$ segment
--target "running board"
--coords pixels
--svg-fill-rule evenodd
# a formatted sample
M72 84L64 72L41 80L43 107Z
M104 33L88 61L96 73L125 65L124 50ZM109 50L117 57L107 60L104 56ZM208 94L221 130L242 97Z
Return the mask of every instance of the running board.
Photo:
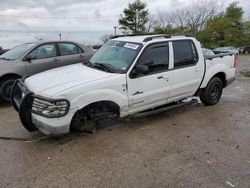
M139 118L147 116L156 115L154 114L162 113L169 110L180 107L187 105L196 104L198 103L198 100L196 99L191 99L190 101L186 102L184 102L182 101L166 107L164 107L154 110L142 112L131 116L133 117L131 118Z

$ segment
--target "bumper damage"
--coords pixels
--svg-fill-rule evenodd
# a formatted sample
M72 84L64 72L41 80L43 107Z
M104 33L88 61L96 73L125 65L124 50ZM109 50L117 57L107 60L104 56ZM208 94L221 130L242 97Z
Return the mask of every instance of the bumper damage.
M58 121L58 118L49 118L43 117L38 114L32 110L32 109L34 98L36 98L39 96L34 95L25 85L22 79L18 79L20 80L16 80L13 86L11 93L11 101L13 106L18 113L23 126L29 131L32 132L38 130L39 130L46 135L55 136L63 135L68 133L70 129L70 123L64 125L62 121Z

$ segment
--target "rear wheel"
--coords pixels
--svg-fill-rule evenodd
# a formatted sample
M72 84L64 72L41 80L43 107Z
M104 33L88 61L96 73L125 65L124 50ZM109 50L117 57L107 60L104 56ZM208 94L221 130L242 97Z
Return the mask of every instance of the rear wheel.
M201 101L206 105L213 105L217 104L221 97L223 89L223 84L220 78L216 77L213 77L209 82L207 86L200 96Z

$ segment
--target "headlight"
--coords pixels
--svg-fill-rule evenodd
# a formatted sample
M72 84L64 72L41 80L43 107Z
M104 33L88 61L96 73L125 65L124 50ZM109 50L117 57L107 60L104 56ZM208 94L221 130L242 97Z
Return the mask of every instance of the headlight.
M65 116L68 112L69 108L69 102L66 100L59 100L47 101L46 99L42 99L34 98L34 99L32 107L32 112L36 114L50 118L59 117Z

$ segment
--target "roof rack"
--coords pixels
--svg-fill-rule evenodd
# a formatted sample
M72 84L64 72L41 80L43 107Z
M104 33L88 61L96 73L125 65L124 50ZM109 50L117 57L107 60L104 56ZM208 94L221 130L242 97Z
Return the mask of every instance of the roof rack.
M182 35L184 34L171 35L167 35L163 34L164 35L154 35L146 37L143 41L143 42L147 42L153 40L155 38L169 38L179 36L192 37L192 35L186 34Z
M163 34L159 35L148 35L148 36L144 38L143 42L147 42L152 40L156 38L169 38L179 36L189 37L193 37L192 35L188 34L176 34L172 35ZM145 36L145 34L131 34L127 35L117 35L112 37L112 39L123 37L139 36Z
M112 36L111 39L119 38L121 37L125 37L138 36L142 36L146 34L129 34L127 35L120 35Z

